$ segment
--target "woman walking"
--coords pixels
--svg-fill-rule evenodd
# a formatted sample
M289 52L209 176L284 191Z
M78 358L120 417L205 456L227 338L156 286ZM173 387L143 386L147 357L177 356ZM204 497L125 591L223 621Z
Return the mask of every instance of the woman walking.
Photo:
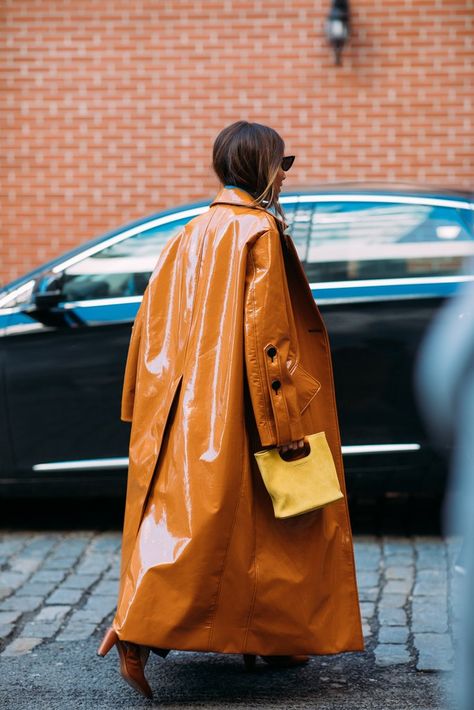
M281 452L302 447L306 435L325 430L343 493L345 487L328 336L293 243L284 232L286 226L278 198L285 175L295 157L284 155L284 142L275 130L259 124L239 121L222 130L213 146L213 165L222 187L208 210L190 221L165 247L150 280L133 327L126 368L121 419L131 422L130 456L117 613L97 653L104 655L116 644L124 679L140 692L152 697L144 672L150 649L165 657L169 649L243 654L247 669L253 667L257 654L270 664L286 667L305 663L310 655L364 650L359 609L349 515L345 497L327 507L286 520L276 519L253 454L262 447L278 447Z

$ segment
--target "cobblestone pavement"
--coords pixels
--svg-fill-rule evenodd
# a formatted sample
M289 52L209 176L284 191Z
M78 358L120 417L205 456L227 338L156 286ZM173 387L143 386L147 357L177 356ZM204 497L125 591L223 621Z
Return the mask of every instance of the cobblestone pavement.
M0 533L0 658L26 655L41 645L85 640L106 627L116 606L120 548L120 533L68 532L4 532ZM458 599L462 577L454 573L454 563L460 547L460 539L421 536L405 537L356 536L354 540L361 609L367 649L375 665L381 667L405 665L408 672L453 670L453 654L459 626Z

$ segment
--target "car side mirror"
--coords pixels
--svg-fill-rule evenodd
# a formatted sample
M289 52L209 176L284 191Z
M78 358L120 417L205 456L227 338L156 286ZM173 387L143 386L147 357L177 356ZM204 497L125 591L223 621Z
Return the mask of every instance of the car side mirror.
M64 298L64 297L60 289L55 289L55 290L40 292L36 292L33 297L33 301L35 306L38 310L48 310L57 306Z
M30 304L25 307L25 313L48 327L70 328L85 325L80 316L71 311L69 312L62 308L58 308L59 304L65 300L65 296L62 288L62 275L57 275L52 273L48 273L43 275L36 285Z
M38 282L32 295L32 299L35 310L44 311L57 307L60 302L64 299L61 286L62 280L62 275L58 275L50 272L45 274L44 274Z

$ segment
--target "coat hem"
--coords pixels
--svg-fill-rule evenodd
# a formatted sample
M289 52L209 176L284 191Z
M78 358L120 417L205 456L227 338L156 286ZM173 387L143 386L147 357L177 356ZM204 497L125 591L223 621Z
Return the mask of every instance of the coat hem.
M203 639L187 640L184 636L191 636L193 632L186 629L180 639L176 633L165 634L152 638L148 635L128 633L121 630L114 623L114 628L121 640L141 645L180 651L232 654L279 655L291 655L302 654L318 656L357 652L364 653L366 649L363 636L356 640L342 644L333 643L327 645L302 641L298 642L290 639L285 643L283 639L253 640L221 642L213 641L209 643L209 629L205 628L197 634ZM242 630L237 630L236 636L242 636Z

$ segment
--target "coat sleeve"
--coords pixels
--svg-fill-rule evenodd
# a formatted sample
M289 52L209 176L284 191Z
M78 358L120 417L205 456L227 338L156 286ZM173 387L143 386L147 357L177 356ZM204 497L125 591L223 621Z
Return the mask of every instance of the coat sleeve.
M143 300L134 322L132 330L125 369L121 405L121 420L132 422L135 394L135 389L137 377L137 371L141 337L142 332L143 308Z
M258 432L263 446L280 446L302 438L305 434L302 425L296 389L287 365L290 343L290 325L289 300L286 296L287 284L279 233L276 229L270 229L259 236L249 249L247 259L244 316L244 344L247 379Z

